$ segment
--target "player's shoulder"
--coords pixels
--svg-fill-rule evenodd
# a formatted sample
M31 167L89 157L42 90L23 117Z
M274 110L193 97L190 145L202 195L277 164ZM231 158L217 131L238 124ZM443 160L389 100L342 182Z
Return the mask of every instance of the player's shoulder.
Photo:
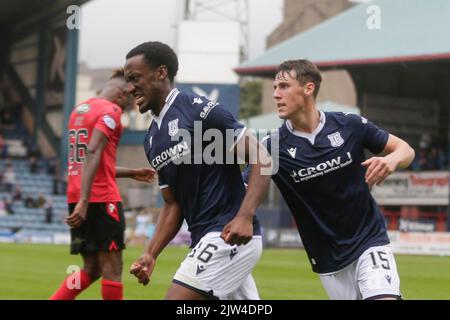
M106 113L112 115L120 116L122 112L121 108L117 105L111 101L99 98L91 98L81 103L74 108L73 113L79 114L83 114L87 116L93 116L95 117Z
M116 104L108 100L97 98L95 98L95 104L98 108L100 112L111 112L116 113L120 115L122 113L122 109Z
M202 96L200 96L194 93L179 91L177 98L174 102L174 105L185 107L183 108L189 107L191 108L200 107L208 103L208 99Z
M283 136L283 126L275 130L272 130L260 140L261 143L266 146L270 145L275 139L278 140Z
M75 106L72 111L72 114L82 115L87 113L92 110L92 105L91 100L93 99L88 99L90 100L86 100L76 105Z
M367 123L367 119L366 119L358 114L350 112L325 112L325 114L327 121L333 121L342 126L354 125L363 124Z
M217 101L211 100L204 96L199 95L195 93L188 93L182 92L184 93L180 93L180 98L179 102L183 104L183 107L188 107L192 115L196 118L203 120L207 118L211 111L215 108L220 105Z

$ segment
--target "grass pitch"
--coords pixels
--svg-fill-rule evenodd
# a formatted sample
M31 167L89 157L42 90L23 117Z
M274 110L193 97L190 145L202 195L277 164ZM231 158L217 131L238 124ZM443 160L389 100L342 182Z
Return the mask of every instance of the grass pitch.
M0 299L38 299L45 300L58 288L61 282L67 275L67 268L71 265L81 265L81 257L68 255L69 246L51 245L21 244L0 244ZM262 299L284 300L327 299L326 294L317 275L312 272L304 251L293 249L264 249L263 254L253 273L256 282ZM422 299L431 300L450 299L450 257L395 255L401 281L401 290L405 299ZM128 268L135 259L139 257L143 249L139 247L129 247L124 252L124 269L123 278L125 299L162 299L178 266L190 249L186 247L168 247L159 258L149 285L145 287L137 283L134 277L128 273ZM101 299L100 283L98 281L80 295L78 299Z

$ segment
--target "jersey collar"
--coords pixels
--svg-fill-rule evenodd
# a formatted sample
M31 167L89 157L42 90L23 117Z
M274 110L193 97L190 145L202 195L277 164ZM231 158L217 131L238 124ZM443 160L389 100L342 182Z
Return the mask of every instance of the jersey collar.
M168 110L176 98L179 93L180 93L178 89L177 88L173 88L168 95L165 100L165 104L159 115L159 116L154 115L152 111L152 114L153 118L156 123L158 127L158 129L160 129L162 122L163 119Z
M314 144L315 140L316 137L323 128L325 124L326 120L326 117L324 112L323 111L319 111L320 115L319 123L315 130L311 133L306 133L295 130L290 120L286 120L286 126L290 132L294 135L304 138L308 139L311 143L312 144Z

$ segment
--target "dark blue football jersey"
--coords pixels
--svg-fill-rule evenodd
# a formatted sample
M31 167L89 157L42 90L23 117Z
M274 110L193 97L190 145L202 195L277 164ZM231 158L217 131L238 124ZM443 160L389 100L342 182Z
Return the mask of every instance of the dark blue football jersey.
M218 103L194 94L183 93L174 88L166 98L166 103L159 116L154 118L144 139L144 147L147 158L151 166L157 170L161 189L170 187L174 194L191 233L191 247L195 246L200 239L207 233L213 231L222 231L223 227L231 221L238 211L245 194L245 188L239 166L234 158L233 147L246 128L236 120L227 109ZM224 144L221 150L208 150L208 146L217 139L208 135L202 136L213 130L222 135ZM259 222L255 216L253 225L255 234L260 234ZM211 163L210 157L205 162L205 154L217 156L215 163ZM235 133L232 140L226 138L227 130Z
M365 148L375 154L380 153L386 145L389 134L359 115L330 112L321 112L320 124L312 134L306 134L295 131L287 120L276 133L266 138L264 142L275 161L279 162L279 171L272 177L291 211L314 272L327 273L338 271L355 261L365 250L372 246L385 245L389 243L384 219L370 192L364 177L366 170L361 164L365 159ZM278 139L278 148L275 148L274 139ZM248 176L248 167L243 177Z

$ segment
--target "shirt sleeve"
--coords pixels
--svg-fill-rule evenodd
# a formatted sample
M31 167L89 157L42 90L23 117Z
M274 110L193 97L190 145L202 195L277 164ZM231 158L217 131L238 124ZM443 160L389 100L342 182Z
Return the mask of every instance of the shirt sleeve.
M251 169L251 165L249 164L247 164L247 165L242 173L242 175L243 181L246 187L248 186L248 182Z
M245 126L236 120L229 110L228 110L223 106L217 103L211 102L200 112L200 117L203 122L203 128L205 131L209 129L215 129L219 130L222 134L226 143L227 150L231 150L238 142L244 134L246 129Z
M252 166L251 164L247 164L245 168L242 173L242 176L244 183L246 187L248 186L249 178ZM274 136L268 135L263 138L262 137L261 144L269 151L267 152L271 153L270 146L271 148L271 139ZM273 158L273 154L272 157L273 161L274 160Z
M158 177L158 184L160 189L168 188L169 186L169 185L165 179L163 174L159 174Z
M95 128L101 131L106 135L108 139L119 130L121 126L120 121L120 117L121 113L118 111L116 111L112 108L107 108L99 116L95 125Z
M149 129L146 134L143 141L144 151L147 159L151 167L152 166L153 167L151 163L150 153L152 146L153 142L152 141L152 136ZM168 183L164 177L162 170L161 170L159 171L158 172L158 184L160 189L163 189L169 187Z
M383 151L387 143L389 137L389 133L383 129L382 129L367 119L358 115L351 115L353 123L355 123L357 132L360 132L363 140L363 145L365 149L367 149L374 154L377 154Z

